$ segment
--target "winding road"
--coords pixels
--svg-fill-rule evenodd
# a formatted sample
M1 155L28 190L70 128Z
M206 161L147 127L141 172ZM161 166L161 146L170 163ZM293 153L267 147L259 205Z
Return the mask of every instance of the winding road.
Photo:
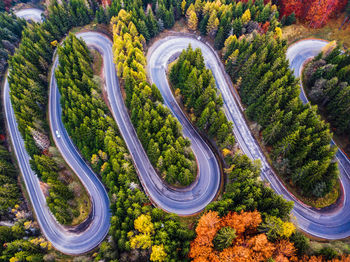
M212 70L217 86L222 94L225 112L228 120L233 122L233 129L236 139L244 153L252 159L260 159L262 163L261 177L269 182L272 188L286 199L295 202L293 212L301 229L310 234L321 238L332 239L338 239L350 236L350 202L347 196L350 188L350 165L348 160L341 152L337 153L341 175L341 180L344 191L344 197L336 208L317 210L309 207L299 201L285 189L283 185L273 172L252 135L241 112L241 107L232 90L232 86L216 53L210 46L192 37L179 35L167 37L156 42L150 47L147 55L149 76L152 82L156 84L164 98L165 104L182 125L184 135L190 139L199 167L199 177L189 188L177 189L165 185L156 173L149 160L137 136L124 103L113 61L112 42L107 36L94 32L77 33L89 46L98 50L103 58L105 85L112 114L126 143L135 165L141 182L145 191L155 205L167 211L183 215L190 215L200 211L215 198L221 182L221 176L218 164L213 153L205 142L198 134L184 115L173 96L166 78L166 70L169 59L177 55L190 44L195 48L201 48L206 66ZM51 131L56 144L66 161L76 173L90 194L94 208L91 223L80 233L71 232L57 223L47 207L45 198L40 189L38 178L30 168L28 155L25 150L23 141L17 127L9 95L9 86L6 78L4 92L4 101L6 118L13 145L24 180L39 223L44 234L57 250L70 254L77 254L89 251L101 242L107 233L109 226L109 203L107 194L101 182L84 161L68 136L61 119L60 97L53 70L51 74L49 109ZM300 42L288 49L287 55L297 77L304 62L308 57L316 55L325 43L306 43ZM58 61L57 56L52 69L56 68Z
M38 222L43 233L56 249L64 253L75 255L87 252L94 248L104 239L108 232L110 224L109 199L106 190L95 174L91 170L79 155L68 136L62 136L58 138L53 134L56 144L67 162L76 173L87 190L92 203L92 209L88 223L82 225L74 230L63 226L57 222L47 206L46 199L40 187L39 179L31 169L29 162L30 158L25 149L24 142L18 129L13 109L11 104L9 84L6 77L4 89L4 103L6 120L12 143L27 190L30 199ZM55 119L51 115L54 113L60 117L60 112L52 111L50 108L49 112L51 119ZM51 128L55 128L60 123L55 121L50 121ZM51 86L55 86L55 81L51 81ZM57 58L56 58L53 69L57 64ZM30 16L26 13L27 20ZM21 14L17 13L18 17Z
M342 150L338 149L336 156L338 163L339 169L341 174L340 179L342 186L344 190L344 198L341 209L336 211L332 212L333 217L338 223L338 229L336 232L338 237L334 237L334 239L338 238L342 238L346 237L350 235L350 222L346 220L350 220L350 212L347 212L343 209L349 209L349 204L348 193L350 190L349 183L350 185L350 159L346 156ZM288 49L286 55L290 63L290 68L294 70L295 77L301 77L303 67L306 61L315 56L319 54L322 50L329 42L325 40L315 39L306 39L297 42L291 45ZM309 102L305 93L304 89L302 85L302 81L300 79L300 98L304 104ZM336 145L332 139L331 145ZM344 216L343 220L340 216Z
M256 141L252 136L250 131L240 110L241 106L235 98L234 93L231 87L232 84L227 76L216 52L208 45L192 37L185 36L181 35L170 36L160 40L150 47L148 54L148 69L152 82L154 82L160 90L165 100L172 97L171 91L166 79L166 70L169 59L174 57L191 44L193 48L200 48L203 54L206 66L212 70L218 88L222 94L225 112L228 120L233 122L234 126L233 130L237 141L241 147L242 151L252 159L260 159L262 164L261 177L270 183L270 185L275 191L286 199L294 202L294 206L293 213L297 220L299 228L310 234L321 238L330 239L340 239L350 236L350 202L347 197L350 186L349 176L347 174L350 170L350 165L346 164L340 163L340 168L342 185L344 189L344 197L339 205L335 208L319 210L311 208L297 200L293 195L289 193L281 182L273 172ZM321 50L317 49L313 54L316 54ZM315 44L310 46L315 48Z
M101 34L93 32L87 32L78 34L88 45L98 50L103 57L104 65L104 73L106 84L108 99L113 117L117 123L138 172L139 177L144 189L154 204L165 211L182 215L189 215L194 214L204 209L215 197L220 186L221 178L220 169L213 153L209 147L194 129L184 116L179 107L177 107L175 116L179 119L183 127L183 133L192 141L192 149L197 159L199 167L199 175L197 180L188 188L181 189L168 186L163 182L154 169L145 152L132 124L126 107L123 99L116 73L115 66L113 62L112 43L109 38ZM60 107L58 90L55 86L51 86L52 91L49 107L54 114L50 114L51 123L57 123L52 130L58 130L64 139L68 138L60 116ZM71 145L61 152L64 156L70 149L74 149L74 145ZM169 108L173 109L177 104L173 100ZM56 138L56 143L60 140Z

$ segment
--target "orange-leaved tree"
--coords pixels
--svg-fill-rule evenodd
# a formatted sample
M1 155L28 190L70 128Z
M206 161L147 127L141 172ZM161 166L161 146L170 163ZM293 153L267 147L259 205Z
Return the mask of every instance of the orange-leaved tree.
M281 10L281 16L287 16L294 12L297 18L301 20L306 22L308 26L314 28L318 28L326 24L329 18L344 10L348 1L349 0L280 0L279 3Z
M265 261L270 258L274 258L277 261L297 261L294 245L285 239L273 243L268 240L266 235L258 232L258 227L262 221L260 213L256 211L252 212L240 212L242 213L231 212L224 217L220 218L217 212L209 211L200 218L196 229L197 237L191 244L191 249L189 255L195 262L202 262L206 261L219 262L223 262L227 261L233 262L238 261L242 262L259 261Z

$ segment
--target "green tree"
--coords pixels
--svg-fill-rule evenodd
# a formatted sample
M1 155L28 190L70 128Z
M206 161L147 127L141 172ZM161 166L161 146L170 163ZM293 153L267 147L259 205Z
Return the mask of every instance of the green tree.
M221 251L228 247L232 245L234 240L236 237L236 231L234 228L228 227L222 227L217 233L214 238L213 242L214 244L214 248L219 251Z

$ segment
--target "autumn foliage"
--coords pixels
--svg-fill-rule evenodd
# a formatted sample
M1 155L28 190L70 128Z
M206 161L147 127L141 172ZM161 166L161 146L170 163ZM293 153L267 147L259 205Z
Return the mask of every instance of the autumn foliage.
M111 0L98 0L99 3L104 6L104 7L112 5L111 4Z
M280 2L281 16L288 16L294 12L297 18L303 21L309 26L315 28L321 27L326 24L329 18L344 10L347 4L347 0L281 0Z
M224 217L220 218L217 212L210 211L202 216L199 221L196 229L197 237L191 244L191 248L189 256L196 262L212 261L213 262L223 262L228 261L233 262L238 261L242 262L255 261L265 261L270 258L273 258L277 261L297 261L295 254L295 249L293 244L286 240L281 240L274 243L270 242L265 234L259 233L257 229L262 221L260 213L256 211L252 212L240 212L242 213L231 212ZM218 231L224 227L230 227L236 230L236 237L231 246L220 252L214 248L213 240Z
M2 0L3 2L3 4L6 10L8 11L12 4L12 0Z

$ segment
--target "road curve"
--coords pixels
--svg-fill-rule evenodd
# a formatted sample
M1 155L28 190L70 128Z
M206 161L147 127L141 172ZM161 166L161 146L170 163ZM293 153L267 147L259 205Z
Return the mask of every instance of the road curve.
M295 77L301 77L303 67L306 61L312 58L317 55L322 51L323 47L327 45L329 41L318 39L306 39L297 42L291 45L288 49L286 55L288 60L290 64L290 68L294 70ZM337 150L336 156L341 174L340 180L345 191L349 192L350 190L349 186L350 174L350 159L344 154L342 150ZM300 82L300 98L304 104L308 103L309 101L304 90L301 79ZM346 197L346 192L344 192L345 197L344 201L349 202ZM332 139L331 145L336 145ZM350 234L348 233L345 235L349 236ZM346 206L346 203L342 204ZM348 219L350 222L350 217Z
M94 47L102 54L105 65L104 69L108 99L111 109L112 114L117 124L135 164L141 182L145 191L155 205L165 211L182 215L189 215L194 214L204 209L215 197L220 186L221 178L220 169L213 153L205 142L201 138L193 128L190 123L184 121L185 116L181 115L180 121L183 126L183 131L185 136L189 137L192 143L192 148L199 164L199 178L190 187L182 189L175 189L164 184L155 171L148 158L139 140L132 124L126 107L123 99L116 73L115 66L113 62L112 43L105 35L92 32L87 32L76 35L86 41L87 44Z
M325 210L317 210L309 207L297 200L293 195L289 193L281 182L273 172L257 143L252 136L250 131L241 112L239 102L235 100L231 87L232 83L228 79L223 66L214 50L206 44L191 37L187 37L182 35L176 35L167 37L156 42L149 48L148 57L148 70L152 81L156 83L164 98L172 97L171 91L167 82L165 75L165 70L169 59L180 52L191 44L193 48L200 48L203 54L206 66L212 70L218 89L221 91L224 102L224 108L228 120L233 122L234 126L233 130L237 141L241 147L242 151L252 159L260 159L262 163L261 177L269 182L272 188L286 199L294 202L294 207L292 211L296 218L300 229L310 234L321 238L330 239L340 239L350 236L350 202L347 197L348 190L350 185L349 179L342 180L344 188L344 198L340 206L335 209ZM344 169L341 171L344 177Z
M75 255L87 252L97 246L104 238L108 232L109 228L109 202L107 193L101 183L80 157L78 153L71 147L67 155L63 155L67 161L79 177L89 193L92 204L92 209L90 217L91 221L86 227L76 231L65 227L58 223L48 208L45 197L41 190L39 179L32 170L29 163L30 158L25 149L24 142L18 129L13 108L12 107L10 97L10 89L6 76L3 96L6 120L12 143L27 190L30 199L38 222L43 233L56 249L67 254ZM71 145L71 141L62 136L58 144Z
M316 210L301 203L291 195L273 173L256 142L252 136L239 108L239 104L234 98L230 89L231 83L227 81L227 77L215 51L205 44L190 37L177 36L168 37L157 42L149 49L148 62L148 69L151 80L157 84L167 105L184 126L184 134L193 139L192 144L202 172L201 164L206 159L214 171L217 164L210 156L211 150L202 152L203 159L195 149L195 145L206 147L196 135L186 119L181 119L182 115L174 101L165 76L166 65L169 58L187 47L190 42L194 48L198 47L202 49L206 64L212 71L218 87L223 96L225 112L229 120L233 122L235 136L243 151L252 159L262 159L262 178L268 180L275 191L295 203L293 213L296 217L300 228L306 232L318 237L330 239L338 239L348 237L350 233L350 205L347 196L350 183L345 171L350 169L346 166L340 169L342 182L344 189L344 198L341 203L336 209L322 210ZM203 209L215 196L220 180L214 179L215 173L208 172L209 176L201 184L200 180L204 178L201 172L198 182L188 189L176 190L165 187L150 164L131 123L120 90L112 58L112 43L106 36L90 32L78 35L101 52L104 59L107 93L113 116L117 122L138 170L140 179L145 190L156 205L168 211L184 215L194 213ZM6 92L8 92L8 85L6 81L5 94L4 98L6 103ZM60 129L61 133L61 138L67 135L65 131ZM59 112L59 103L56 103L56 112ZM60 117L55 114L58 121L60 121ZM57 95L55 101L59 101ZM201 189L198 185L204 185ZM27 162L23 160L18 162Z
M23 9L15 11L14 10L14 14L18 17L22 18L26 20L31 20L35 22L41 22L42 20L42 16L43 10L34 8L29 8L27 9Z

